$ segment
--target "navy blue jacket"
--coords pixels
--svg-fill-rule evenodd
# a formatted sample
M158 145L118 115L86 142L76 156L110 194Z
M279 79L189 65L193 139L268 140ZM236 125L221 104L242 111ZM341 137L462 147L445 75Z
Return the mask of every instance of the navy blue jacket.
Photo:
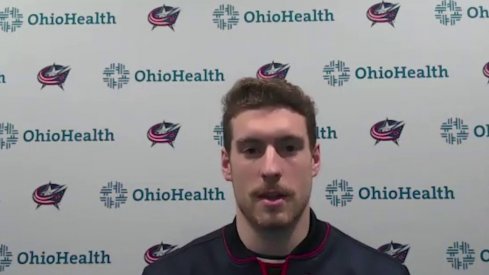
M352 238L329 224L317 219L311 210L311 225L307 236L286 259L281 275L409 275L408 269L397 260L366 245ZM182 247L171 252L152 264L148 265L144 270L143 275L267 275L261 269L256 254L246 248L238 235L235 221L220 229L199 238Z

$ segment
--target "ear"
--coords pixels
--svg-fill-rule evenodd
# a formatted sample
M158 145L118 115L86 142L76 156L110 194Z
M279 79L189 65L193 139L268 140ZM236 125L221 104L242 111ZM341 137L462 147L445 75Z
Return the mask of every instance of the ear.
M222 147L221 154L221 168L223 176L226 181L232 181L231 169L230 158L229 153L223 148Z
M321 158L320 157L320 148L319 144L316 144L312 152L312 176L315 177L319 173L320 167Z

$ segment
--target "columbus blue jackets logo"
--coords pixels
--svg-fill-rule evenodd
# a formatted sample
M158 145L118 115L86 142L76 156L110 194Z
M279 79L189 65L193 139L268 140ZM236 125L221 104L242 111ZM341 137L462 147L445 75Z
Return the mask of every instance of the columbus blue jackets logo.
M371 127L370 134L372 138L376 140L375 145L382 141L392 141L399 146L398 141L400 137L404 126L404 122L387 119L382 121L378 122Z
M287 75L288 71L290 67L288 64L285 64L273 62L264 65L259 68L256 75L258 79L273 79L271 78L285 79Z
M391 241L390 243L383 245L382 246L378 248L378 251L382 252L394 258L402 263L404 263L407 257L410 247L409 245L405 245Z
M169 253L174 250L177 246L175 245L166 244L162 242L162 243L151 247L145 252L144 259L147 264L150 264L156 261L161 257Z
M178 16L180 12L180 8L167 6L163 5L162 7L159 7L152 10L148 15L148 19L149 23L153 25L152 31L153 30L157 27L168 27L172 30L174 31L173 25L176 23Z
M43 205L54 205L59 211L59 204L61 201L67 188L66 186L53 183L49 182L49 183L41 186L37 188L34 192L32 196L34 201L37 205L36 209Z
M372 20L372 25L370 26L374 26L377 23L388 23L394 27L393 23L396 17L400 7L400 4L395 4L387 2L382 1L381 3L378 3L370 7L367 11L367 17L371 22Z
M172 123L163 121L164 122L153 125L147 132L147 137L152 143L151 147L158 143L167 143L171 146L174 147L173 143L177 136L181 126L177 124Z
M63 66L58 64L54 64L45 67L38 72L37 78L38 80L42 85L41 89L45 87L46 85L50 86L51 85L56 85L60 87L63 91L63 85L66 80L69 73L71 69L67 66Z
M485 64L483 68L483 73L485 77L489 79L489 62Z

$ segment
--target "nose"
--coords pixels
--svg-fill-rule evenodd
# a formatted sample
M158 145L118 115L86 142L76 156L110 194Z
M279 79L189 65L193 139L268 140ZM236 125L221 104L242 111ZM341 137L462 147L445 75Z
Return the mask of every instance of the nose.
M282 173L280 165L280 156L277 152L274 146L268 145L264 155L263 156L264 159L261 173L263 178L265 182L269 182L273 183L278 181L281 177Z

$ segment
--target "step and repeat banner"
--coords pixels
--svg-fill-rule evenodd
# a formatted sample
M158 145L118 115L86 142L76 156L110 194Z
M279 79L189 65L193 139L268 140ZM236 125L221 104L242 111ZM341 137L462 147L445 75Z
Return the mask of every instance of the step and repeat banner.
M311 204L318 216L350 235L406 264L413 274L489 274L489 84L489 2L480 0L316 1L173 1L56 1L3 0L0 5L0 175L0 275L59 274L140 274L146 265L199 236L232 221L235 207L231 184L223 180L220 171L220 152L222 145L221 98L237 79L247 76L263 78L284 78L300 86L315 99L318 111L316 136L322 152L322 169L314 184Z

